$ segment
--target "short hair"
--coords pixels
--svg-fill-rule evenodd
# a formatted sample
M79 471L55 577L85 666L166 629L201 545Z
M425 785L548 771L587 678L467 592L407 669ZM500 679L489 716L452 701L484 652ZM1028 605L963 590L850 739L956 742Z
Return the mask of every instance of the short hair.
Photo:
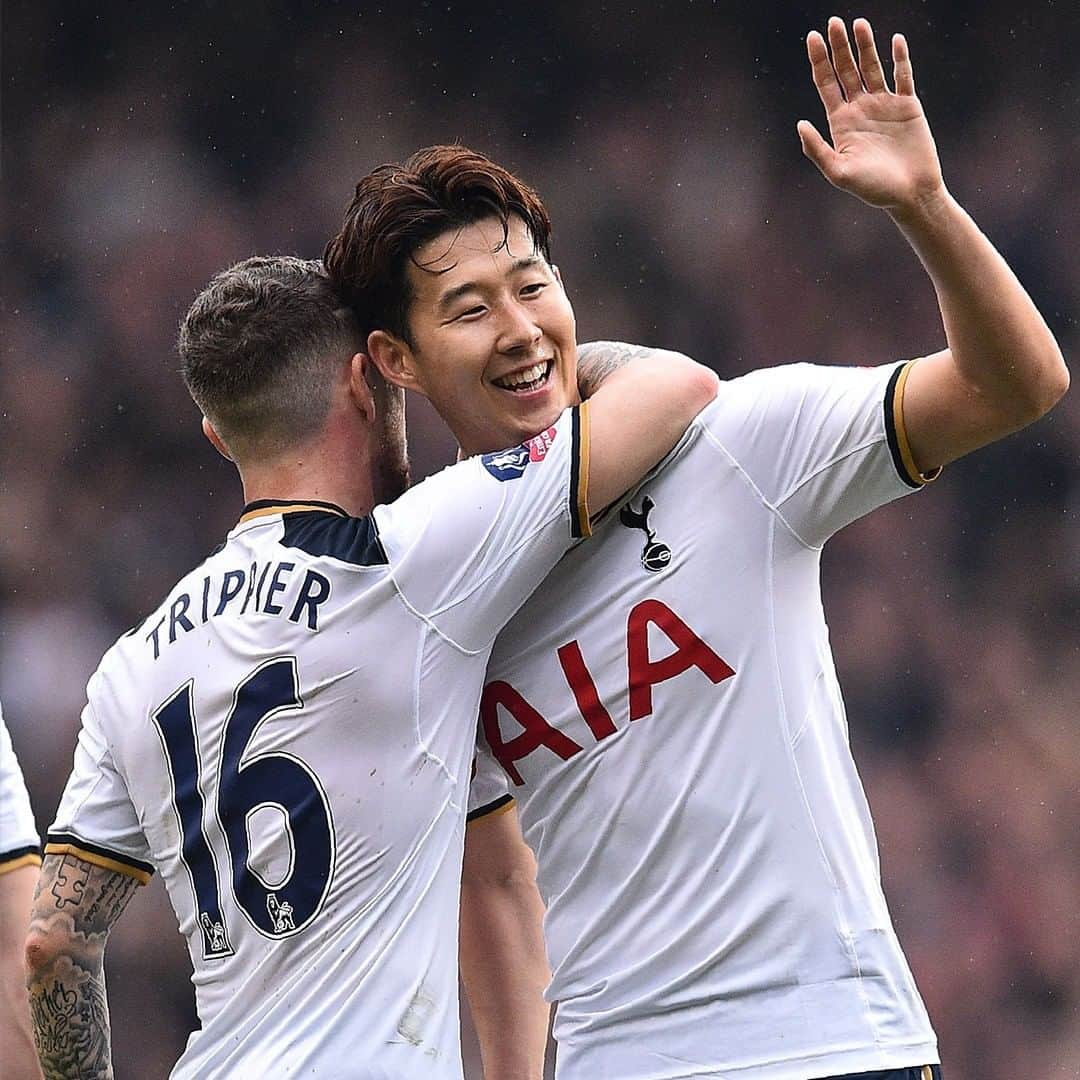
M322 263L290 256L251 257L216 275L196 299L179 326L178 345L184 380L190 394L236 458L278 452L301 442L316 432L327 416L335 373L362 347L355 319L334 290Z
M418 248L447 230L463 228L487 217L497 217L502 223L505 241L510 215L518 215L530 230L535 250L550 262L551 223L547 211L536 191L482 154L460 145L435 145L417 151L404 162L381 165L359 181L340 230L326 247L323 260L336 290L354 310L364 342L373 330L384 329L409 343L408 313L413 297L408 278L408 266Z

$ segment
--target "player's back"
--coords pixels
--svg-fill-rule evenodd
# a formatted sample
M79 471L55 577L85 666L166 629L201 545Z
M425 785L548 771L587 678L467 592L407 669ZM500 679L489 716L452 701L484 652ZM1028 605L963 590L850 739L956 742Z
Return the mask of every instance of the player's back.
M190 950L202 1024L177 1075L201 1077L242 1067L248 1075L303 1067L306 1042L318 1061L328 1061L327 1040L341 1038L340 1061L346 1062L359 1025L397 1063L427 1054L453 1058L458 1018L440 991L440 971L454 964L454 936L427 915L429 905L449 911L456 895L454 852L461 817L454 804L457 762L449 773L425 737L418 690L417 657L438 669L441 649L399 597L378 539L363 521L317 511L250 517L231 534L224 548L179 583L157 613L119 644L100 672L92 700L110 715L145 718L115 733L113 760L140 815L151 864L160 868ZM439 689L448 698L468 682L458 677Z
M159 868L189 946L201 1024L174 1073L177 1077L298 1076L369 1078L460 1078L456 921L465 802L482 677L495 634L572 541L570 487L577 482L578 440L567 431L548 460L508 483L477 459L445 471L367 518L350 518L334 507L251 505L222 548L178 583L154 614L110 649L90 684L76 764L46 848L145 876ZM577 409L559 423L576 431Z

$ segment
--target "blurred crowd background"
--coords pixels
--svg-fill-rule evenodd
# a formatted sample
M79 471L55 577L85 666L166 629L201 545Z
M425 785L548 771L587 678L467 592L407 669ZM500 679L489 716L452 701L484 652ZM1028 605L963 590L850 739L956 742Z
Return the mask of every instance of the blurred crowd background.
M213 547L237 518L242 496L233 470L208 447L177 374L174 328L196 292L217 269L256 252L320 255L360 174L428 143L461 140L503 161L539 188L555 220L554 251L577 311L581 340L609 337L682 349L727 375L798 359L868 365L939 349L944 340L930 283L886 217L831 189L799 152L796 119L823 120L806 68L803 37L834 9L802 3L459 2L345 4L216 2L80 4L44 1L3 7L0 456L0 696L42 831L48 826L69 768L86 679L104 650ZM1080 1076L1080 467L1080 394L1075 389L1047 420L950 468L928 491L882 510L839 535L825 555L825 598L856 751L877 823L886 889L897 926L939 1034L948 1080L1063 1080ZM869 3L841 14L871 16L881 41L904 30L950 185L1022 276L1075 365L1079 279L1078 17L1056 4L955 3ZM114 934L107 958L118 1079L165 1077L194 1022L186 954L160 885L141 891ZM453 444L422 403L412 403L410 443L417 478L452 460ZM481 1075L470 1045L470 1078Z

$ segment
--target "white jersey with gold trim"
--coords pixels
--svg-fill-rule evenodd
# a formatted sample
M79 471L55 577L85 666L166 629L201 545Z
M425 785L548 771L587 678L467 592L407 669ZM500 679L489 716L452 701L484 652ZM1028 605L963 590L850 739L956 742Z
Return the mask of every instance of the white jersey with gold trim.
M33 818L27 789L3 716L0 711L0 875L25 865L38 865L40 861L40 844Z
M495 644L482 704L479 758L471 799L474 817L504 801L507 787L516 799L524 835L537 856L550 964L559 1080L686 1080L703 1077L749 1080L798 1080L937 1062L936 1040L885 907L871 817L853 760L820 597L820 547L842 526L919 486L901 418L904 365L869 369L795 365L756 372L726 383L663 465L559 564L539 595L523 607Z
M90 681L74 768L45 849L145 878L160 870L189 948L201 1024L172 1075L179 1078L298 1077L460 1080L456 918L466 802L483 674L495 635L588 524L584 503L585 409L571 409L548 432L525 445L457 464L359 520L325 504L251 504L220 550L179 582L155 613L111 648Z

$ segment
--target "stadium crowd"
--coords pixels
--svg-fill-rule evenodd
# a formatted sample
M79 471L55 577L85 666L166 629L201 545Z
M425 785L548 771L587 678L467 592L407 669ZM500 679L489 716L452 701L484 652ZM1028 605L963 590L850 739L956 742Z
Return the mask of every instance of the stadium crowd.
M612 338L679 348L726 376L799 358L871 365L941 345L931 287L883 217L832 191L799 152L795 120L820 116L801 50L804 32L832 12L804 5L758 4L734 25L718 6L686 0L618 15L600 3L559 3L538 14L465 2L399 11L280 3L108 9L47 2L4 11L3 346L0 387L0 695L42 832L50 821L69 767L86 680L103 650L220 540L240 512L239 484L207 444L177 373L174 330L195 292L215 271L255 251L319 255L361 173L428 143L459 139L504 161L541 190L555 219L554 254L575 298L580 339ZM1035 427L954 465L924 493L881 510L840 534L826 553L826 603L854 744L877 824L886 888L895 922L939 1036L947 1080L1063 1080L1080 1076L1080 528L1080 401L1075 393ZM1003 251L1041 307L1070 361L1077 354L1079 138L1062 87L1076 94L1076 48L1059 50L1066 17L1048 3L1037 17L997 3L909 15L899 5L865 4L880 33L906 31L949 184ZM165 1076L194 1020L186 956L163 890L144 889L113 936L108 977L118 1078ZM423 403L411 402L410 440L415 478L453 459L453 444Z

